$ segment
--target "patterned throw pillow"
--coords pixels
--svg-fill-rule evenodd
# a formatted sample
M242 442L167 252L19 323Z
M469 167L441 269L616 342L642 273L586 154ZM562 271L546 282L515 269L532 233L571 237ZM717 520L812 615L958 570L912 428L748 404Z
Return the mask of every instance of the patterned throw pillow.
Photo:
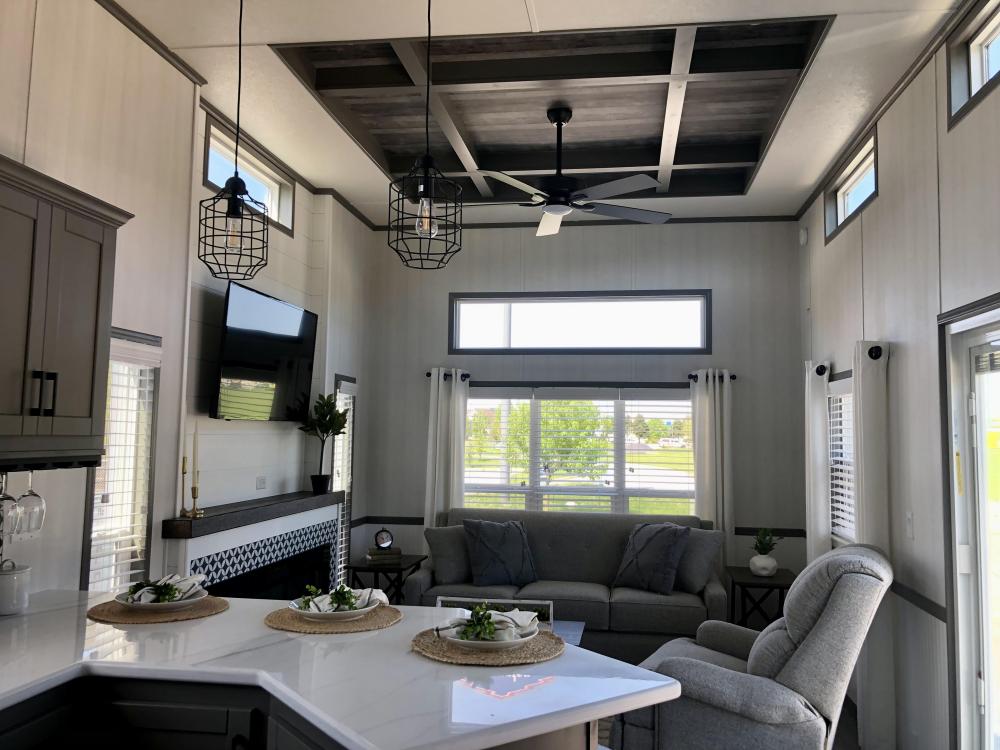
M479 586L496 585L512 585L523 586L538 579L524 527L520 521L495 522L480 520L463 520L468 551L474 584Z
M643 523L635 525L631 533L613 586L641 589L667 595L672 593L679 562L684 552L690 532L690 528L668 523Z

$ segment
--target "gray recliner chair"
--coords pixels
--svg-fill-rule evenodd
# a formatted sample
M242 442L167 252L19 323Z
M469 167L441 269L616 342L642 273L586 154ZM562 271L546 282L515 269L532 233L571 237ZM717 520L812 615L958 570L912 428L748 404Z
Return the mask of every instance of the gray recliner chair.
M809 564L794 581L787 595L782 617L760 632L721 621L706 621L699 627L695 639L681 638L666 643L641 665L679 680L683 692L679 699L616 717L611 736L613 750L653 750L738 748L768 750L783 748L829 750L832 746L849 679L871 623L892 579L892 567L880 551L864 545L848 545L826 553Z

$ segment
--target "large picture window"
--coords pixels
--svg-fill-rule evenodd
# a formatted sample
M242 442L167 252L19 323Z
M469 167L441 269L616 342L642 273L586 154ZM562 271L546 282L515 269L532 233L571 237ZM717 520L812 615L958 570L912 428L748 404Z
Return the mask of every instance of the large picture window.
M449 347L452 353L503 354L579 353L711 353L711 290L675 291L574 292L570 293L455 293L451 295Z
M577 512L595 512L669 514L694 514L694 460L690 398L686 391L644 393L642 398L632 398L613 389L606 393L544 394L541 388L535 395L473 394L468 403L465 458L465 505L472 507Z

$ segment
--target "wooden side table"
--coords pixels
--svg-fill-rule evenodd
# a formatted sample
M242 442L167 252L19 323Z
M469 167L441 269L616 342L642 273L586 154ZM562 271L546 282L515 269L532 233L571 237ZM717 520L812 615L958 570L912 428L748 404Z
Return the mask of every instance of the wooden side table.
M786 593L797 575L788 569L778 569L774 576L768 577L755 576L746 566L727 566L727 572L730 578L729 599L729 621L746 627L750 617L755 612L761 615L769 624L781 617ZM764 610L771 593L777 593L777 607L773 615ZM740 596L740 620L736 622L736 592L738 588ZM751 590L760 590L759 594L752 593Z
M402 603L403 597L403 585L406 579L419 568L422 562L427 559L426 555L403 554L399 562L387 563L365 561L348 565L347 570L353 588L362 588L366 587L359 574L364 573L372 574L374 588L381 588L389 599L390 603L397 604ZM380 576L384 577L386 582L384 586L379 585Z

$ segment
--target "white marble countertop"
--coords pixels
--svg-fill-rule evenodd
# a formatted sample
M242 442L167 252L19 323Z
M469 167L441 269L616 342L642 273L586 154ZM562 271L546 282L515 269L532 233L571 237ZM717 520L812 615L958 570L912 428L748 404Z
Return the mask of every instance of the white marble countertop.
M230 610L209 618L155 625L111 626L86 620L87 607L110 597L79 592L49 591L33 595L27 614L0 618L0 710L71 679L86 674L261 686L339 743L352 750L481 749L550 732L678 697L682 689L673 679L572 646L558 659L535 665L505 668L453 666L432 661L410 651L409 643L416 633L436 624L449 613L436 608L402 607L403 621L385 630L343 635L302 635L273 630L263 624L266 613L286 603L268 600L230 599Z

